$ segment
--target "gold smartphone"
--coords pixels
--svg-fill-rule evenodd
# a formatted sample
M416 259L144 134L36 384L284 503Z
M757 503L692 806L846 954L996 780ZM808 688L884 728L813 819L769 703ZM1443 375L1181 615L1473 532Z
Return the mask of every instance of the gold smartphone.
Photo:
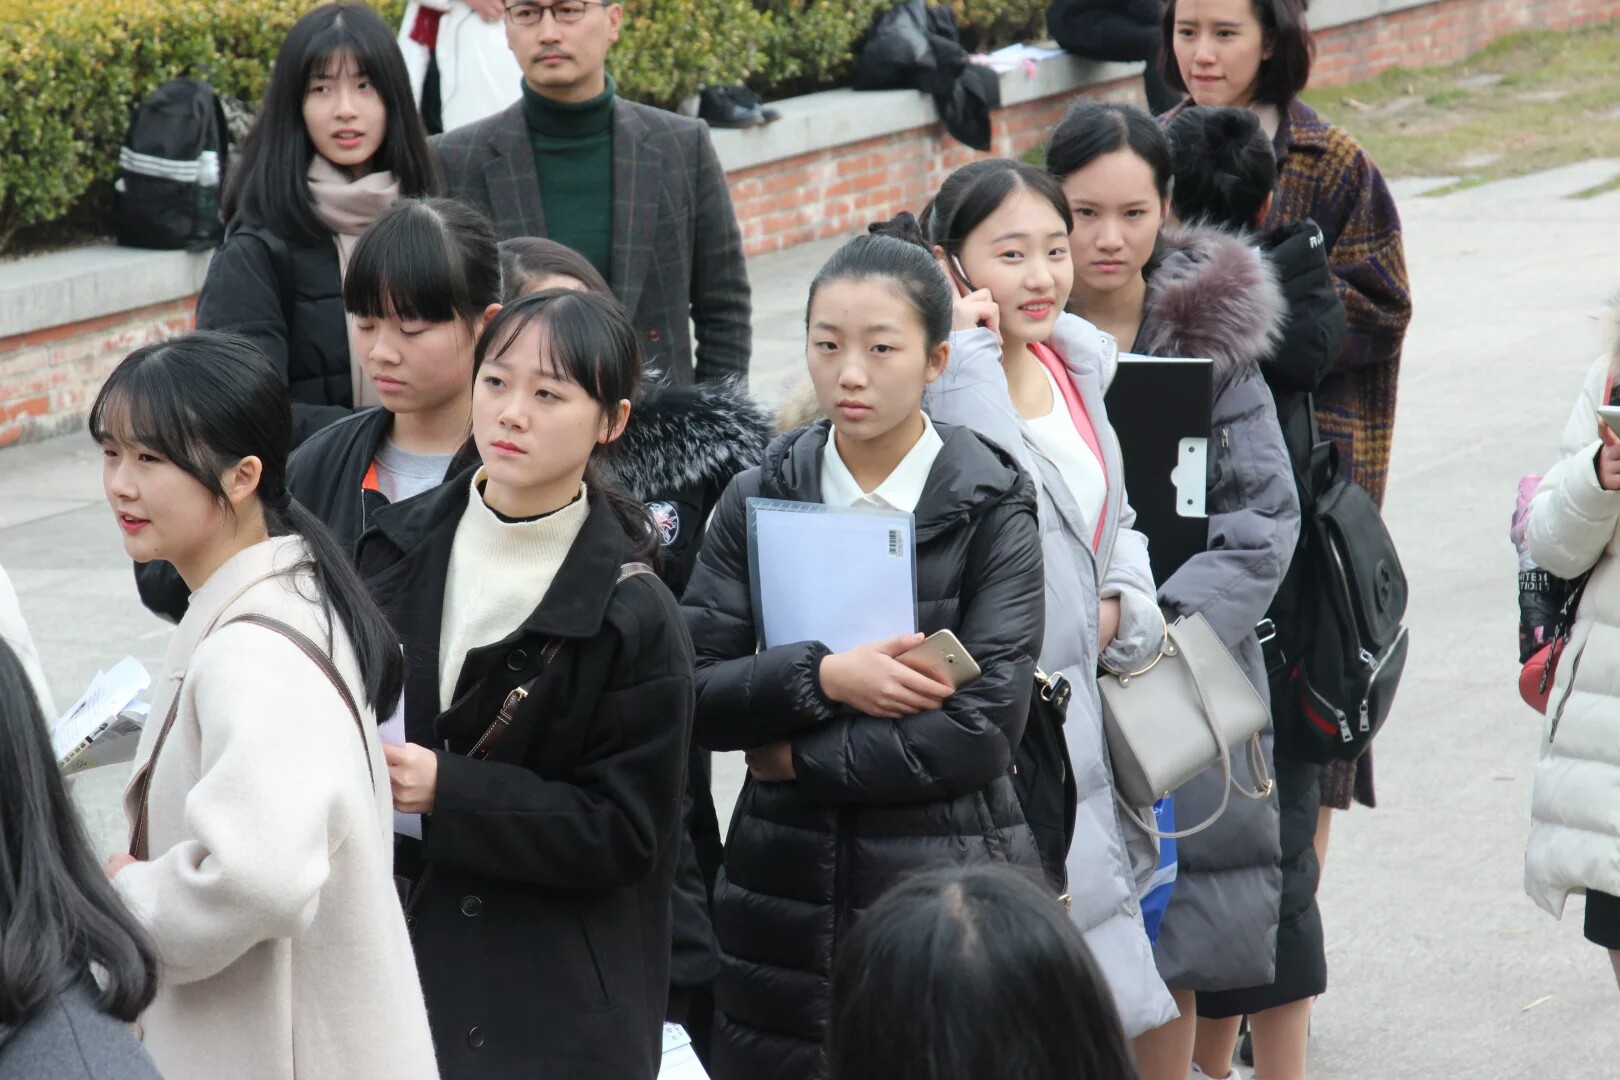
M952 631L943 629L931 635L922 643L896 658L902 663L947 685L959 690L979 677L982 673L979 666Z

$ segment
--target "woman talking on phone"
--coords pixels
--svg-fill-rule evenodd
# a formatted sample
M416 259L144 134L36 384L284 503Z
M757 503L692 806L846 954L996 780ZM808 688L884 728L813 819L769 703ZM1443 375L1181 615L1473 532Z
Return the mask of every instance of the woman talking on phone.
M717 986L717 1022L711 1069L717 1080L810 1080L820 1069L832 956L852 921L889 885L914 870L936 864L993 861L1039 870L1039 856L1008 775L1026 723L1042 626L1042 571L1034 492L1013 457L969 429L934 424L920 410L922 391L947 367L953 299L949 284L927 252L890 237L858 237L837 251L811 284L807 318L809 371L822 408L830 418L776 439L761 466L740 475L721 497L682 606L698 657L697 737L712 750L746 750L749 769L728 836L727 862L715 889L715 921L725 964ZM957 690L896 660L924 639L914 633L836 653L816 640L761 649L751 601L747 501L755 497L905 511L915 518L917 625L924 633L953 630L982 673Z
M951 362L923 398L934 419L964 423L1015 452L1039 491L1045 571L1046 631L1039 654L1043 671L1064 674L1073 689L1064 730L1079 798L1075 830L1066 861L1072 918L1082 932L1110 986L1126 1032L1135 1036L1172 1016L1171 998L1157 974L1138 903L1142 883L1157 864L1152 838L1122 822L1107 758L1095 674L1098 662L1126 672L1143 668L1163 643L1164 625L1155 598L1145 538L1133 528L1135 515L1127 500L1119 447L1103 405L1104 379L1116 359L1112 340L1065 310L1073 278L1067 239L1073 218L1055 180L1033 165L993 158L966 166L949 177L918 223L907 214L880 228L904 236L931 252L955 279Z

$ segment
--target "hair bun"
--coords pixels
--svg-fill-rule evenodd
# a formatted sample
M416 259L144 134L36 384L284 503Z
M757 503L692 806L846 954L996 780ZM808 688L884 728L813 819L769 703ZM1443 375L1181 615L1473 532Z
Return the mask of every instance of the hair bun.
M915 216L908 211L903 211L888 221L871 223L868 230L871 235L891 237L926 248L929 246L927 238Z

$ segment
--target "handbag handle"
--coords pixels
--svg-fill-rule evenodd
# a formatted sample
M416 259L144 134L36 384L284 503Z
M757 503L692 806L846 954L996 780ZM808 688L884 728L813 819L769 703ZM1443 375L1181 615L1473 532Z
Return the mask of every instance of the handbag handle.
M1239 784L1232 771L1229 748L1224 733L1213 719L1214 713L1201 677L1211 674L1193 654L1179 649L1174 630L1182 623L1179 618L1175 624L1167 627L1167 638L1160 657L1181 654L1187 662L1204 717L1218 749L1223 773L1222 797L1219 807L1199 825L1173 832L1164 832L1143 820L1138 809L1128 805L1115 787L1114 793L1117 805L1131 822L1156 839L1182 839L1206 830L1225 813L1234 790L1246 798L1258 801L1269 797L1274 789L1274 782L1266 765L1258 732L1248 740L1247 753L1251 775L1258 779L1253 791Z
M354 721L361 738L371 782L375 785L375 770L365 740L365 728L356 700L329 655L301 632L282 621L257 613L248 613L231 618L219 628L238 623L256 625L280 635L296 646L323 674L338 693ZM169 709L150 756L142 779L136 823L132 832L128 852L134 858L145 859L150 787L155 764L177 717L184 682L176 690Z

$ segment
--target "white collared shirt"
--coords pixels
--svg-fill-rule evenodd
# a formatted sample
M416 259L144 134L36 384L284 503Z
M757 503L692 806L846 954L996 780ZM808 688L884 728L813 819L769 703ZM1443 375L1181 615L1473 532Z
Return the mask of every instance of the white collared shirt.
M922 496L929 474L944 443L927 416L923 414L925 429L923 434L886 478L870 494L863 491L842 459L836 447L836 433L830 431L822 456L821 492L823 504L838 507L872 507L913 513Z

